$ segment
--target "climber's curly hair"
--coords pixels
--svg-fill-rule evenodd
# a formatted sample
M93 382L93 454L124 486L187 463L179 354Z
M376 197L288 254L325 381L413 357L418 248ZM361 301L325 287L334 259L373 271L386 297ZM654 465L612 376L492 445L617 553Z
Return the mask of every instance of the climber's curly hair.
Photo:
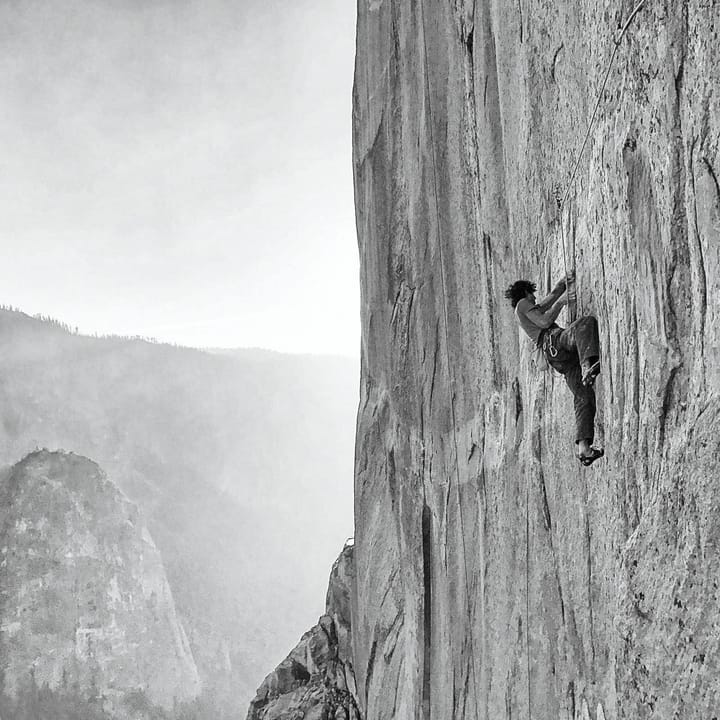
M536 284L526 280L518 280L508 287L504 294L506 299L510 300L513 308L516 307L520 300L524 299L528 293L535 293L536 289Z

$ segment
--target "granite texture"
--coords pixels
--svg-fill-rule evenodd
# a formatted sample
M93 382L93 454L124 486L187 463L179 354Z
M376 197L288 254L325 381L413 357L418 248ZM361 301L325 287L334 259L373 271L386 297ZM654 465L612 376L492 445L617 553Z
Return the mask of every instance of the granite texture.
M720 3L706 0L645 3L620 45L584 155L565 205L559 210L620 26L633 8L630 2L359 0L353 113L354 172L362 299L362 376L356 452L354 640L358 694L366 720L449 718L713 718L720 707L718 603L720 356L720 76ZM574 457L572 399L561 377L539 371L502 295L508 284L522 276L546 289L568 269L577 269L580 313L599 318L603 370L598 385L598 441L606 446L606 458L583 470Z
M326 599L326 611L315 626L303 636L298 644L273 672L265 678L249 708L247 720L360 720L353 664L351 622L351 599L354 577L352 545L346 545L332 568Z

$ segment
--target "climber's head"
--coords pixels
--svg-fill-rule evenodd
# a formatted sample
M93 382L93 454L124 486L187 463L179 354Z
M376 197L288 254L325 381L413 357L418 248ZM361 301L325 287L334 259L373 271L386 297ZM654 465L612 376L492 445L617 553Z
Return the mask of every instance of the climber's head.
M536 288L536 284L526 280L518 280L508 287L508 288L505 292L505 297L510 300L513 308L515 308L520 300L524 299L529 295L534 295Z

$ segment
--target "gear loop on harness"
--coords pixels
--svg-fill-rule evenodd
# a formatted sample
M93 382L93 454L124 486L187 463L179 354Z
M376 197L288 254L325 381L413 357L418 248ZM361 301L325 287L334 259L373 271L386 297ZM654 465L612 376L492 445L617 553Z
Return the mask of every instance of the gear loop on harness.
M542 350L548 354L553 360L559 355L559 351L553 344L552 333L549 329L543 333L542 340Z

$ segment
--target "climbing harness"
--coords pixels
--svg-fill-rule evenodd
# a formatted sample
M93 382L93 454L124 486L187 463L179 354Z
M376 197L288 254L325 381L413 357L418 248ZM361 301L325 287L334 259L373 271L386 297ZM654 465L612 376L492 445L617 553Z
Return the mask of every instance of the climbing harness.
M575 164L563 196L558 201L558 209L560 213L560 219L564 269L567 278L568 272L565 233L563 214L564 207L576 177L583 154L588 142L607 83L619 47L628 29L647 0L640 0L631 13L614 42L614 47L602 82L585 136L576 157ZM577 295L570 312L571 320L575 319L577 307ZM575 270L574 263L574 250L573 253L573 271Z

